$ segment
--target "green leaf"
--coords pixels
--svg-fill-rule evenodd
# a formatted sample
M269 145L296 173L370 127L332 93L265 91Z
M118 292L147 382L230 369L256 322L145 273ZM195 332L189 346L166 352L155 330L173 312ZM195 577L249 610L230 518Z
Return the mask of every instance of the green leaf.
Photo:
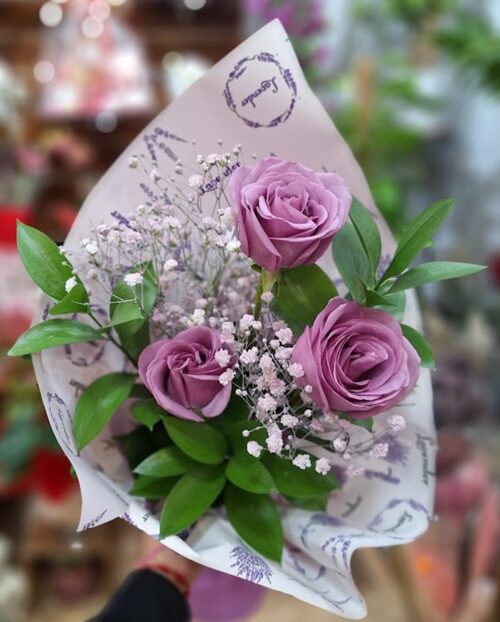
M129 495L155 500L164 498L168 496L179 478L174 477L161 479L157 478L152 478L140 475L135 481L132 487L129 491Z
M400 292L392 294L384 294L371 290L367 290L367 294L366 305L369 307L373 307L387 312L399 319L403 318L406 306L406 296L405 292Z
M223 435L216 429L205 423L201 423L193 422L173 417L165 417L164 424L168 433L175 445L186 454L195 460L204 464L215 465L224 461L227 454L227 444Z
M425 263L409 270L397 279L389 291L389 293L394 293L413 288L429 283L444 280L463 277L477 273L485 269L485 267L479 265L464 263L440 261Z
M452 199L447 199L436 202L419 215L409 226L401 238L398 245L393 259L383 276L382 281L399 274L408 267L415 257L428 243L444 221L452 208L454 203Z
M249 416L249 409L244 400L233 392L227 407L221 415L212 419L211 421L211 425L220 431L225 434L229 427L238 422L248 420Z
M125 350L133 359L137 360L142 352L150 343L150 331L149 322L145 321L137 332L129 336L125 336L124 333L120 334L120 338L122 346ZM117 332L120 333L120 327L117 327Z
M346 223L333 239L332 247L333 257L337 268L346 286L354 299L363 304L366 302L366 288L374 286L374 282L371 265L361 241L355 229L354 225L350 223Z
M21 356L64 345L93 341L99 340L103 338L101 334L91 327L76 320L64 319L53 319L36 325L31 328L20 336L8 353L9 356Z
M175 446L163 448L150 455L135 468L134 472L151 477L168 477L182 475L200 466L199 464L187 456Z
M327 507L330 495L328 494L313 497L296 498L292 497L286 497L289 502L294 506L305 510L317 512L326 512Z
M157 295L157 286L156 277L152 263L135 267L128 272L138 272L143 275L143 283L132 288L122 280L115 286L110 302L110 317L117 333L122 341L131 338L140 330L154 306Z
M354 199L349 213L350 218L359 237L370 263L373 279L375 279L380 259L382 246L379 230L370 211L366 208L356 199Z
M266 494L277 491L272 477L267 468L256 458L248 454L246 448L241 452L236 454L230 458L226 468L226 476L230 482L239 488L257 494Z
M167 414L156 402L154 399L148 399L146 400L137 402L132 405L131 410L131 414L138 422L152 430L155 425L161 420L161 418Z
M435 368L435 363L433 353L431 348L421 333L410 326L401 323L401 328L404 336L412 345L421 359L421 367L428 368L434 370Z
M126 459L130 469L132 470L152 453L172 444L163 425L156 424L152 432L142 425L126 434L117 436L116 439L122 452Z
M303 470L294 466L291 461L279 457L275 455L267 454L263 459L263 463L269 470L280 493L289 496L298 498L315 496L319 496L330 492L335 489L338 485L333 474L322 475L317 473L313 467ZM313 464L316 459L311 455Z
M81 282L78 282L62 300L51 307L49 311L50 315L60 315L76 313L87 313L89 302L88 294L84 286Z
M176 534L191 525L208 511L223 491L226 481L224 473L219 469L210 469L205 472L187 474L180 478L171 491L163 508L160 520L160 526L161 538Z
M274 289L274 298L272 304L273 310L297 333L301 333L306 325L311 325L317 316L331 299L336 297L338 293L331 279L322 269L315 265L310 265L282 271Z
M100 433L118 409L126 400L129 396L136 379L136 375L119 372L114 372L98 378L82 393L76 405L73 423L73 430L78 451L80 451Z
M346 419L350 421L350 423L354 425L365 429L371 433L373 432L373 426L374 422L373 417L360 418L346 417Z
M282 557L283 547L283 531L280 516L274 502L266 495L255 494L248 492L229 484L226 489L225 496L225 505L229 521L235 530L244 541L258 553L273 561L280 562Z
M45 234L18 221L17 230L17 244L20 256L26 270L31 278L40 288L44 292L54 300L59 301L65 298L67 294L65 287L66 281L73 276L71 266L65 257L61 254L57 245Z

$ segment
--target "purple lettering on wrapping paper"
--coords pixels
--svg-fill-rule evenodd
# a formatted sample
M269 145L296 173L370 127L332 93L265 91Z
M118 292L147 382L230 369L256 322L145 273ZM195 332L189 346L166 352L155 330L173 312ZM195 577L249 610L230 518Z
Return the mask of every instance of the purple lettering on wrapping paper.
M72 434L68 429L68 423L71 425L72 418L65 402L58 394L49 392L47 394L48 407L47 414L61 442L70 454L75 454L75 446Z

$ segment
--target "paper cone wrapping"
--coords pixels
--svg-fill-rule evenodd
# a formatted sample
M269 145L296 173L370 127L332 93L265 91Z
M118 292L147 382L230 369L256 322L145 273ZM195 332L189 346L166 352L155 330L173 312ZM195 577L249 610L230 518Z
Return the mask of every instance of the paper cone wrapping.
M95 187L85 203L64 247L78 253L81 239L90 234L90 227L114 220L113 212L130 213L152 193L150 180L129 170L128 161L132 154L154 152L164 178L172 174L176 159L193 166L197 154L229 151L237 144L242 144L248 165L253 154L260 158L273 154L285 159L296 160L316 170L336 171L346 180L352 193L375 215L383 238L383 257L387 260L396 247L389 231L375 207L366 181L350 150L306 82L287 35L277 19L246 40L161 113L129 147ZM359 547L385 547L410 541L426 530L433 512L435 444L429 371L423 369L416 389L393 412L405 415L407 427L397 438L389 437L389 451L386 459L361 458L358 465L366 467L364 475L348 479L340 490L332 495L327 514L288 509L283 516L286 544L281 566L259 557L244 544L224 517L214 512L202 518L184 541L174 535L163 540L164 545L201 564L283 592L347 618L360 619L366 615L365 604L352 579L350 567L351 554ZM83 502L80 529L88 529L120 516L147 533L159 538L159 522L139 499L130 497L126 492L132 481L124 458L112 440L114 434L132 429L127 417L115 417L109 427L78 457L72 435L72 416L80 391L100 375L125 368L122 356L113 346L101 342L48 350L34 357L37 377L47 412L58 441L73 464L80 483ZM413 295L409 296L405 322L418 328L421 319ZM329 252L319 263L335 280L336 276ZM386 427L386 414L375 417L375 432Z

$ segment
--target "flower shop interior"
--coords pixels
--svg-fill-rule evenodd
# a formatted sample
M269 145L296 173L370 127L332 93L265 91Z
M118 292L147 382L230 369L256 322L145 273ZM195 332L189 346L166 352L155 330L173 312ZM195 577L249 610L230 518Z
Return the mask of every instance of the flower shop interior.
M123 519L78 532L81 496L71 465L56 441L44 411L29 357L9 358L6 353L38 314L39 296L26 275L16 251L16 221L28 222L62 245L88 193L141 130L171 102L242 41L274 18L283 22L307 80L365 172L375 202L397 241L412 218L434 201L451 197L455 203L451 217L423 254L424 260L471 262L487 266L476 278L428 284L418 292L424 327L437 364L432 376L436 438L423 436L416 441L422 456L437 442L437 464L429 463L427 475L436 485L434 516L426 533L412 543L379 549L361 548L352 558L353 577L367 603L369 622L498 622L500 615L500 195L500 0L0 0L0 622L79 622L94 617L143 556L150 539ZM204 593L201 586L192 605L194 620L318 622L343 618L262 586L234 595L223 581ZM393 463L407 466L404 442L390 449L375 477L391 477Z

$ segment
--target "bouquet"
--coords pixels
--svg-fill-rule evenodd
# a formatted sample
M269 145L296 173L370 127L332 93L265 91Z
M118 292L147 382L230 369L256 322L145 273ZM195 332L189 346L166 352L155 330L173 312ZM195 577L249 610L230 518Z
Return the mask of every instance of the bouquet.
M306 85L281 25L276 20L245 42L174 103L129 148L93 192L62 249L37 230L19 224L18 249L28 274L48 297L40 322L20 337L10 354L33 355L49 419L79 478L84 502L81 529L121 516L193 560L279 590L348 617L361 618L365 608L350 576L350 557L355 547L409 541L428 526L432 510L433 446L428 369L433 366L432 352L419 330L414 297L407 291L431 281L473 274L481 266L436 262L410 267L416 256L431 240L453 205L442 200L421 213L394 247L351 155Z

